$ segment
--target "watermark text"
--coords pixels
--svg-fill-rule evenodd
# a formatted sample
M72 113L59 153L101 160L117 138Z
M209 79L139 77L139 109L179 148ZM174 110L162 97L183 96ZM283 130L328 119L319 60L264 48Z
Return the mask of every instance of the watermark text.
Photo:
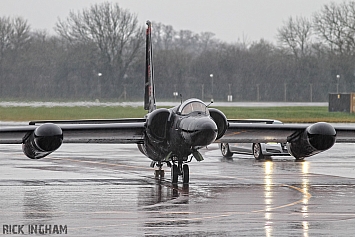
M14 224L3 224L2 230L2 234L5 235L25 235L37 234L41 235L60 234L67 234L68 230L67 225L60 225L52 224L54 225L48 224L32 224L28 225Z

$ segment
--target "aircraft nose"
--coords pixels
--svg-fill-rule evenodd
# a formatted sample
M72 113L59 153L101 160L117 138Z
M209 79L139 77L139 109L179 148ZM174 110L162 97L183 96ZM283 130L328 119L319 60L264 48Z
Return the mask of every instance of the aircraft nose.
M200 146L206 146L210 144L216 140L217 134L218 131L216 123L211 119L207 118L205 118L195 124L196 126L194 130L196 132L192 133L191 139L192 145L197 147Z

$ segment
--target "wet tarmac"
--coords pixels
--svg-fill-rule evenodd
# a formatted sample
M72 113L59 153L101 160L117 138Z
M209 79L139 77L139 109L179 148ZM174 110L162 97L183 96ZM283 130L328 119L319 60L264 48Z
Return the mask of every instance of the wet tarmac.
M34 228L42 225L42 234L53 233L57 236L267 236L353 236L355 232L355 144L336 144L331 150L308 159L303 162L296 162L290 157L275 157L271 160L263 161L255 161L251 156L235 155L233 159L223 159L215 143L202 151L205 160L199 163L195 161L190 163L190 185L185 187L181 182L176 186L170 185L170 168L164 167L167 176L162 180L156 180L153 175L154 170L149 167L150 161L138 151L135 145L89 145L64 144L58 151L41 160L30 160L23 155L20 145L0 145L0 198L1 202L0 219L1 235L16 234L21 225L24 231L18 234L34 234ZM15 232L7 232L10 224ZM32 233L28 232L31 227Z

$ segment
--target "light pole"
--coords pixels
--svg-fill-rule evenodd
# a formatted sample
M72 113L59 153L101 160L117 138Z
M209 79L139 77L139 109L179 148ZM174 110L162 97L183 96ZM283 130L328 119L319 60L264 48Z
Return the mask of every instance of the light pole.
M213 80L213 74L210 74L211 80L211 99L213 102L213 83L214 85Z
M227 99L228 102L232 102L231 86L231 84L228 84L229 88Z
M337 94L339 94L339 83L340 75L336 75L337 81L336 87L337 89Z
M127 93L126 88L126 84L122 85L124 86L123 95L124 100L126 101Z
M173 94L175 101L178 95L178 91L177 93L176 86L178 85L174 84L174 90Z
M98 81L97 79L98 87L98 95L101 100L101 87L100 78L102 75L103 74L99 72L97 75L98 77L97 76Z

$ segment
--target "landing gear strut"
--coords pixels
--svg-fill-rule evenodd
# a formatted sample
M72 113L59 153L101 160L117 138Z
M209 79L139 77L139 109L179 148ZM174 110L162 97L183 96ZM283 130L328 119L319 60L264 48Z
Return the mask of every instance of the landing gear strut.
M158 164L154 164L160 169L156 170L155 171L155 178L164 178L165 174L164 170L162 168L163 164L160 162L156 163Z
M178 181L178 176L182 176L182 180L184 184L188 184L189 182L189 166L186 164L183 165L183 163L179 161L177 166L175 163L174 163L171 168L171 179L173 184L176 184Z
M183 182L184 184L188 184L189 182L189 166L186 164L183 165L182 176Z

